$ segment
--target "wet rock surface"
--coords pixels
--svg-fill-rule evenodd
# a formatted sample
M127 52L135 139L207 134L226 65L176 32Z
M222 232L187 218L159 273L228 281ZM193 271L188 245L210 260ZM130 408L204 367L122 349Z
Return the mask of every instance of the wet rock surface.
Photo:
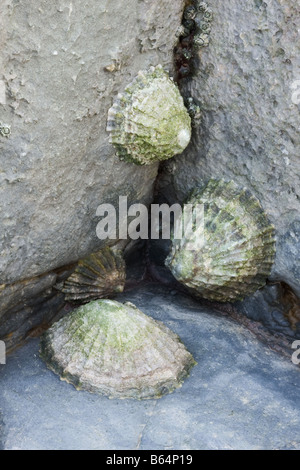
M147 314L163 322L179 335L198 363L180 389L158 400L137 401L133 400L112 400L85 392L79 392L49 371L39 357L39 343L37 339L30 340L27 345L10 355L5 366L0 366L0 409L5 423L3 445L5 449L229 449L300 449L300 400L299 396L300 378L299 369L288 360L271 351L257 340L254 335L240 325L222 316L212 308L205 307L186 296L151 284L120 295L117 300L133 302Z
M292 309L292 304L284 304L284 287L279 283L274 284L270 284L259 290L254 294L242 302L235 303L235 306L240 312L256 322L261 322L268 330L274 334L279 333L284 335L288 338L300 338L300 330L299 326L300 314L300 304L298 304L298 315L293 323L293 317L290 319L290 312Z

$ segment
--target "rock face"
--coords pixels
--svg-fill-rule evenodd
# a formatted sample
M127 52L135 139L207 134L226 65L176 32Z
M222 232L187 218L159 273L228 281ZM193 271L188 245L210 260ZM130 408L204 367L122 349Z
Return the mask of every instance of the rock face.
M213 308L202 304L185 295L171 295L164 287L147 285L122 294L118 300L133 302L148 315L170 327L179 336L198 362L181 388L159 400L109 400L103 396L97 396L83 391L79 393L71 385L59 380L57 376L49 371L39 356L37 339L31 341L24 347L14 353L0 371L0 410L4 423L2 448L7 449L36 450L105 449L148 450L212 450L300 449L299 437L300 417L300 370L291 362L291 356L294 352L289 341L288 356L286 360L263 344L242 325L223 316Z
M101 244L96 236L96 210L99 204L107 202L117 203L119 195L128 196L128 203L150 201L153 183L157 173L157 164L142 168L118 160L106 130L107 113L117 92L122 90L136 75L138 71L160 63L166 69L172 71L172 53L176 38L176 30L181 21L184 0L169 1L131 0L127 2L97 2L90 0L85 2L60 0L50 3L43 0L30 0L26 2L6 0L0 4L0 130L0 284L11 283L36 276L72 262L99 248ZM10 135L5 136L8 128Z
M265 288L258 291L253 295L242 302L236 304L237 309L251 320L262 323L265 327L275 335L280 334L285 336L291 343L295 339L300 338L300 303L286 284L278 283L274 283L266 286Z
M51 272L32 279L18 282L8 286L0 286L0 339L5 341L6 349L8 353L17 345L21 343L29 336L36 336L51 325L53 321L58 320L61 316L67 312L68 306L65 305L64 295L53 288L56 281L60 279L59 273ZM66 276L69 272L67 271Z
M263 287L270 272L274 260L275 250L274 228L269 222L257 199L253 197L249 191L241 189L232 182L227 182L223 180L211 180L203 190L197 191L188 202L194 207L198 205L204 206L203 216L205 220L201 232L203 236L203 241L198 233L192 237L184 237L179 241L174 239L172 250L165 263L176 279L189 288L195 295L212 301L227 302L232 302L243 299Z
M235 181L239 185L247 188L258 198L277 231L277 255L270 279L286 281L300 297L300 265L299 261L300 247L300 172L299 105L300 101L299 32L299 7L294 0L250 0L243 2L232 0L224 2L210 0L208 3L214 13L211 25L211 40L208 47L201 49L195 75L192 79L182 79L181 88L186 97L191 96L202 109L202 121L194 127L192 141L183 155L165 163L165 173L161 183L161 193L171 202L184 201L196 185L203 187L210 178L222 178Z

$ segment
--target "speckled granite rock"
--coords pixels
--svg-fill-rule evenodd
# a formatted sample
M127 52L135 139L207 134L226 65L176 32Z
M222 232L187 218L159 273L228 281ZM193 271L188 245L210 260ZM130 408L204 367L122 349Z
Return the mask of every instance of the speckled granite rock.
M203 114L201 123L195 126L192 142L181 157L166 162L164 176L161 182L161 191L169 202L183 201L195 185L203 185L212 177L233 180L240 185L248 188L260 201L276 228L278 241L276 261L271 276L273 280L284 280L300 297L300 217L300 181L299 96L300 82L299 53L299 32L300 24L299 5L293 0L251 0L247 1L229 0L224 3L217 0L208 0L213 14L210 46L201 49L195 76L190 80L182 80L182 90L186 96L191 95L200 106Z
M103 202L118 202L118 195L127 195L130 202L151 200L153 182L157 173L157 164L142 169L118 160L105 128L108 110L117 92L122 91L138 71L160 63L167 69L172 69L172 55L176 37L176 30L181 20L184 1L133 0L108 3L89 0L84 2L60 0L50 3L43 0L30 0L26 2L6 0L0 4L0 123L11 127L11 137L0 136L0 284L11 283L38 275L77 260L100 246L95 230L97 222L96 209Z

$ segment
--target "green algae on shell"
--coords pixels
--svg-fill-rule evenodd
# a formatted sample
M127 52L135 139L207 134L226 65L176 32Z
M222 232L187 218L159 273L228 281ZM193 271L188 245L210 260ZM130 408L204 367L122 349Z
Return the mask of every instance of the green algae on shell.
M103 249L86 257L79 261L75 271L61 284L55 287L64 293L66 301L75 301L88 302L91 300L110 296L123 291L125 285L126 275L125 263L121 253L105 246Z
M110 141L114 146L120 159L141 165L145 165L171 158L175 155L183 152L191 139L191 120L177 86L160 65L145 71L140 71L135 80L125 89L124 93L120 94L108 113L107 129L110 133Z
M171 252L167 258L165 263L177 280L182 283L195 295L212 301L231 302L242 299L264 286L271 271L275 255L275 235L274 228L261 206L259 201L246 189L241 189L233 182L227 182L223 180L211 180L203 190L195 190L188 203L193 205L204 204L204 217L202 246L195 250L188 249L190 240L173 241Z
M192 356L186 349L177 335L167 328L164 324L149 317L129 303L122 304L116 301L108 300L97 300L82 306L63 318L43 334L41 342L41 355L46 362L49 368L60 375L62 379L72 383L76 388L106 395L112 398L135 398L139 399L158 398L180 386L192 367L196 364Z

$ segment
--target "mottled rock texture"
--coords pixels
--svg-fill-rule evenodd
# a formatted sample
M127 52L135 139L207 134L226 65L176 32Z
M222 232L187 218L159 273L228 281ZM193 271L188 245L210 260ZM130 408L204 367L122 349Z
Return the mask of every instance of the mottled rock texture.
M203 186L211 178L223 178L248 188L260 201L276 229L277 235L277 254L271 277L274 280L284 280L300 296L300 180L299 97L300 71L299 56L300 52L299 37L300 20L299 5L295 0L246 0L242 2L237 0L218 1L212 0L208 2L213 11L213 16L210 45L201 50L194 78L181 80L181 88L185 96L192 96L202 109L203 115L202 120L194 129L192 141L182 156L166 162L164 176L161 182L161 192L168 201L183 201L189 194L192 188L198 185Z
M53 272L30 279L18 282L7 286L5 285L0 286L0 339L5 341L6 348L8 352L24 341L29 336L36 336L67 312L69 307L65 302L64 294L52 288L55 283L69 274L68 270L61 274Z
M43 0L3 0L0 5L0 123L11 127L10 137L0 136L0 284L11 283L45 273L74 261L97 249L101 244L96 236L96 209L102 202L117 202L119 195L128 196L130 202L151 200L153 183L157 173L157 164L142 168L118 160L105 128L108 110L117 92L122 91L140 70L159 63L172 72L172 53L176 38L176 30L181 20L184 0L168 1L153 0L103 1L57 0L50 2Z
M270 283L265 288L258 291L244 301L236 303L236 309L253 321L262 323L271 333L275 335L279 334L283 335L291 342L295 339L300 338L300 303L286 284L280 283Z

